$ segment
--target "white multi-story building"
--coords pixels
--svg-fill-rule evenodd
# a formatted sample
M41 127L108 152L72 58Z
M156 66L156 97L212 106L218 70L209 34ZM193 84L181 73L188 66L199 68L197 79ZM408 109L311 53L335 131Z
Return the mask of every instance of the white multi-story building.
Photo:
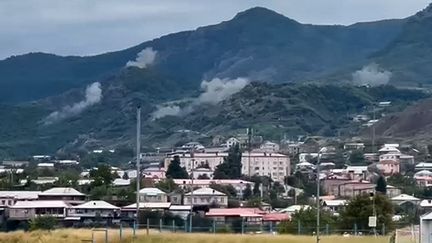
M213 205L219 207L227 207L228 205L228 197L227 195L223 193L210 188L201 188L192 192L186 193L184 197L184 205L205 206L211 206Z
M241 159L242 165L242 174L251 176L255 175L264 176L269 176L276 181L283 181L285 177L290 174L290 160L288 156L279 153L253 152L244 152ZM169 165L175 156L178 156L180 160L180 165L186 169L190 173L197 168L205 166L214 171L218 165L224 162L224 158L229 154L225 152L221 153L215 152L217 153L174 153L165 159L165 167L167 170Z

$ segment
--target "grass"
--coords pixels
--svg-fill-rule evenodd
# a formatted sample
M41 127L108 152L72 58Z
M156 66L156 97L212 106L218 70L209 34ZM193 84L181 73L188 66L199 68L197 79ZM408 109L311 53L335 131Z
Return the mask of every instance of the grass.
M137 240L132 240L132 230L125 230L123 234L123 241L119 241L119 230L109 230L109 243L129 242L142 243L310 243L315 242L315 238L311 236L279 235L244 235L222 234L212 235L214 234L182 234L164 233L162 234L153 232L147 237L145 230L139 230ZM62 229L53 231L43 231L25 232L21 231L6 233L0 233L0 243L31 243L35 242L39 243L76 242L80 243L84 240L91 240L92 236L92 231L88 229ZM389 237L378 237L376 238L371 236L355 237L329 236L323 236L320 243L342 243L346 242L353 243L384 243L389 242ZM95 232L96 242L104 242L104 232Z

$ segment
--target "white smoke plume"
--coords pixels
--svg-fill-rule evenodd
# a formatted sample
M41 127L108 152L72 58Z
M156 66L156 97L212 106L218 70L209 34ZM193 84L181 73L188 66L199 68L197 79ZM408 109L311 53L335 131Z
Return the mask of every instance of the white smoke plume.
M234 94L238 92L246 86L249 82L249 80L245 78L227 79L223 79L215 78L209 81L204 80L201 84L201 88L204 92L200 95L196 101L197 104L203 103L216 104L224 100Z
M245 78L227 79L215 78L209 81L205 80L201 82L201 88L203 92L188 105L182 108L180 106L171 104L166 106L159 106L157 110L151 115L153 120L161 118L169 115L176 116L183 115L187 114L191 112L198 106L202 104L216 104L228 98L242 89L249 83L249 80Z
M71 105L64 106L61 110L53 112L47 116L44 120L44 124L51 124L72 116L74 116L80 113L88 107L93 105L99 102L102 98L102 93L101 84L98 82L94 82L86 88L85 95L85 99L79 102L75 103Z
M128 61L126 64L127 67L133 66L136 67L143 69L149 67L147 66L153 64L157 55L157 51L155 49L154 51L152 47L147 47L137 54L137 57L135 61Z
M158 119L167 116L175 116L180 115L181 111L181 109L179 106L175 105L170 105L168 106L159 106L157 111L155 111L152 115L153 120L156 119Z
M379 67L379 65L375 63L372 63L368 65L363 67L362 69L357 71L352 74L354 84L364 86L362 85L374 86L378 86L387 84L390 80L392 73Z

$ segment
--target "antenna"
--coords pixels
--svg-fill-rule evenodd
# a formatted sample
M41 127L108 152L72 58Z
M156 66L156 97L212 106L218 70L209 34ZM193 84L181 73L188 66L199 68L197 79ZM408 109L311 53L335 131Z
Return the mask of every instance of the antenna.
M136 168L137 172L136 183L136 219L137 227L139 227L139 202L140 178L140 151L141 145L140 141L141 129L141 108L139 104L137 107L137 114L136 120L137 118L136 137Z

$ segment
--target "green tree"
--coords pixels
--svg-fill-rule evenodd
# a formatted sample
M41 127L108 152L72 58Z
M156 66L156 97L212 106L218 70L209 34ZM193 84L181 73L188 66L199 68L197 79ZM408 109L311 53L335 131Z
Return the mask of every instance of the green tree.
M365 158L364 160L364 155L363 151L359 150L356 150L352 151L349 157L349 160L352 165L357 165L364 164Z
M92 178L94 180L92 184L92 185L96 186L107 185L111 185L112 181L115 179L115 175L111 172L111 168L109 165L103 164L99 164L96 170L91 170L90 173L90 178Z
M167 178L176 179L185 179L189 178L189 176L187 172L184 168L180 166L180 158L179 156L175 156L169 165L167 170L166 175Z
M224 158L224 162L217 166L214 172L214 179L237 179L241 178L242 172L241 173L242 165L241 160L242 154L240 150L239 145L234 145L236 146L231 147L229 151L228 156Z
M393 223L392 218L394 211L393 205L390 201L386 196L377 194L378 195L371 196L367 194L363 194L357 196L350 201L340 213L340 220L341 228L346 227L350 228L356 223L358 230L371 230L368 226L368 218L374 214L373 205L375 205L375 210L377 217L377 228L380 229L384 224L388 232L395 228Z
M386 195L387 191L387 184L385 178L382 176L380 176L377 181L376 188L375 190L383 195Z
M127 172L124 172L123 177L122 175L122 179L127 180L129 179L129 177Z
M281 234L291 234L298 233L298 225L301 225L300 232L302 234L306 234L310 235L312 233L316 231L316 208L309 208L307 209L301 209L293 214L291 220L287 221L281 222L278 227L278 232ZM337 228L336 218L334 218L328 211L322 210L320 212L320 219L321 225L329 225L329 227L333 229Z
M169 178L163 180L161 180L155 184L155 187L163 191L167 192L171 192L177 189L178 187L175 183L173 179Z
M214 183L212 183L209 187L217 191L225 193L228 197L233 198L237 196L237 192L235 188L231 185L222 185Z
M249 200L252 196L252 190L250 184L247 184L244 190L243 191L243 200Z
M54 229L57 224L57 220L55 217L49 216L39 216L30 220L30 229L31 231L38 230L50 230Z

